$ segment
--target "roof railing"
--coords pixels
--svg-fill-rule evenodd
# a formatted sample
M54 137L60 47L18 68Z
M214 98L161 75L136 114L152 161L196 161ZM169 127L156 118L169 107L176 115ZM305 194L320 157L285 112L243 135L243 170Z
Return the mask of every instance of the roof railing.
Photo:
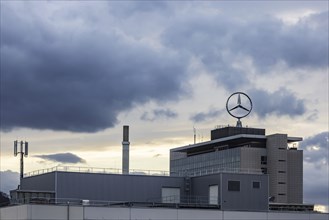
M107 168L87 167L81 167L67 166L63 166L59 165L51 168L42 169L30 172L24 174L24 177L29 177L44 174L53 172L57 171L64 172L69 172L88 173L109 174L122 174L122 170L121 169L111 168ZM168 171L156 170L148 170L132 169L129 171L129 175L152 175L165 176L169 176L170 173Z
M143 175L164 176L176 176L183 177L190 176L190 177L206 175L221 173L232 173L255 174L264 174L260 169L228 168L207 168L205 169L200 169L197 171L183 171L173 172L157 170L146 170L132 169L129 171L129 175ZM59 166L43 169L38 170L30 172L24 174L24 177L29 177L53 172L57 171L62 172L69 172L86 173L109 174L122 174L122 169L110 168L84 167L64 166Z
M171 174L174 176L183 176L183 177L187 176L191 177L207 175L221 173L232 173L251 174L264 174L261 169L257 169L241 168L208 168L206 169L200 169L196 171L181 171L173 173Z
M221 207L217 204L209 204L209 198L205 196L196 196L192 195L190 196L181 196L183 197L172 196L156 198L151 198L146 201L142 202L134 201L118 201L96 200L86 200L75 198L60 198L38 197L28 197L17 199L11 199L11 205L30 204L40 204L63 205L71 205L92 206L96 206L107 207L111 206L124 207L128 206L141 207L186 207L202 207L217 208Z

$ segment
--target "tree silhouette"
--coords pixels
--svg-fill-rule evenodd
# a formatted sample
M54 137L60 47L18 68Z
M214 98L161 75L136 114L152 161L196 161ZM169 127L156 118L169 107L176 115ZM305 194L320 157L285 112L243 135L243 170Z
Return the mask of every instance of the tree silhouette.
M7 194L3 192L0 191L0 207L7 206L10 204L10 200Z

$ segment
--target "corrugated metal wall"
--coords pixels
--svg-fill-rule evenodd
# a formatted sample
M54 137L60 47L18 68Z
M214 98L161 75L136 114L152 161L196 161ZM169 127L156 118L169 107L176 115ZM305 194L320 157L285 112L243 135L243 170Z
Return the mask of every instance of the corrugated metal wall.
M52 173L48 173L39 175L36 176L26 177L21 181L21 188L22 190L26 190L47 191L55 191L55 172L50 172Z
M56 191L56 198L61 199L93 200L129 202L162 202L162 188L180 188L180 195L181 203L194 203L206 205L209 204L209 187L213 185L218 185L218 203L225 210L268 210L268 175L227 173L215 174L196 177L191 177L191 185L186 190L185 177L134 175L103 174L87 173L61 172L54 172L23 179L22 190L49 190ZM240 191L234 192L228 190L228 181L239 181L240 185ZM259 182L260 187L256 189L252 185L254 181Z
M93 200L119 201L142 202L150 201L161 202L161 191L162 187L177 187L181 188L181 194L183 194L184 178L178 177L158 176L136 175L97 174L81 173L58 172L57 177L57 198L75 198Z

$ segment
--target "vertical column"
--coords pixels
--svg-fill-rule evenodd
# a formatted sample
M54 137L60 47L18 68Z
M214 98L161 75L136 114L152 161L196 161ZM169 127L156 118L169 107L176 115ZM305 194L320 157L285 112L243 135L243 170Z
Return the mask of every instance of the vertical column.
M123 138L122 145L123 149L122 154L122 173L125 174L129 174L129 144L130 146L129 137L129 126L125 125L123 127Z
M293 149L288 150L288 165L287 163L288 168L287 172L288 178L288 203L293 203L302 204L303 202L303 152L302 150L298 150L295 148L291 148Z
M269 179L269 187L270 197L274 197L273 202L278 203L288 203L287 195L288 197L287 183L288 185L287 176L287 134L274 134L267 136L266 149L267 147L267 160Z
M23 147L23 141L21 141L20 144L20 179L23 179L24 173L24 167L23 154L24 156Z

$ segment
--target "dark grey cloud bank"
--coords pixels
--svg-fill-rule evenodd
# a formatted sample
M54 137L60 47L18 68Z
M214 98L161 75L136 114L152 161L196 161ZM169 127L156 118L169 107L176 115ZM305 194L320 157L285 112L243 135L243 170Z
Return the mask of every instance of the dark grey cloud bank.
M282 62L290 68L306 68L311 69L324 68L328 67L328 12L312 15L301 20L295 25L287 26L281 21L269 16L261 16L257 19L253 19L250 21L242 21L226 15L227 14L220 14L199 17L191 15L185 17L172 24L164 33L162 37L166 45L173 48L184 52L198 58L204 64L205 68L213 74L219 85L224 86L227 90L232 91L247 85L251 86L252 82L248 78L250 69L243 69L236 67L236 63L242 62L242 59L247 57L251 59L253 64L260 74L265 74L275 67L278 63Z
M64 163L76 164L79 163L86 163L86 161L80 157L74 154L70 153L56 153L58 154L40 155L33 156L35 157L50 161Z
M279 90L272 92L268 92L264 90L258 89L252 89L247 92L251 98L255 107L253 110L254 113L261 118L265 118L266 116L273 115L282 116L286 115L291 117L303 115L306 111L306 107L304 99L300 99L294 94L290 91L284 88L280 88Z
M186 83L190 75L186 72L193 58L199 60L220 86L231 92L241 88L251 88L253 84L249 77L249 70L235 66L244 58L250 58L259 74L265 74L278 63L283 62L290 68L307 68L311 70L328 66L328 27L327 12L312 15L300 21L297 25L287 26L280 21L269 16L260 15L249 20L242 20L224 13L198 15L189 4L144 2L131 4L107 1L104 5L108 14L92 14L99 10L91 10L96 4L80 3L86 6L85 11L65 6L49 15L42 10L43 6L17 3L1 3L1 131L8 131L15 128L47 129L80 132L94 132L112 127L118 122L117 117L119 113L149 101L164 102L177 100L186 93ZM259 102L269 104L256 113L263 118L272 113L276 114L301 115L306 111L304 101L297 98L289 91L278 92L279 98L278 103L269 102L270 94L264 90L264 94L255 94ZM161 47L154 47L142 38L151 36L154 30L162 37L153 39ZM157 112L149 112L141 120L154 120ZM203 120L210 117L209 113L202 113L191 120ZM158 113L170 118L174 115L164 112ZM288 101L292 101L293 106L284 106ZM192 12L181 14L183 8ZM61 3L48 2L56 6ZM14 10L19 6L21 10ZM37 10L31 10L37 6Z
M304 150L304 161L314 164L324 164L328 165L329 149L329 131L324 131L326 132L323 132L307 138L303 141L300 143L299 147Z
M329 131L325 131L306 138L300 143L299 148L303 150L304 158L304 197L307 203L312 203L310 202L328 206L329 204L328 193L329 195L328 180L328 167L329 145Z
M77 33L73 30L67 30L63 33L54 29L55 24L51 27L44 24L40 19L36 19L32 22L26 22L23 17L17 14L8 7L2 8L1 42L1 130L9 130L16 127L25 127L37 129L67 130L77 132L92 132L114 126L117 121L117 113L129 109L136 104L154 100L160 102L177 99L184 92L182 86L185 70L182 59L164 50L158 51L152 49L141 43L126 41L109 28L105 31L88 26Z

